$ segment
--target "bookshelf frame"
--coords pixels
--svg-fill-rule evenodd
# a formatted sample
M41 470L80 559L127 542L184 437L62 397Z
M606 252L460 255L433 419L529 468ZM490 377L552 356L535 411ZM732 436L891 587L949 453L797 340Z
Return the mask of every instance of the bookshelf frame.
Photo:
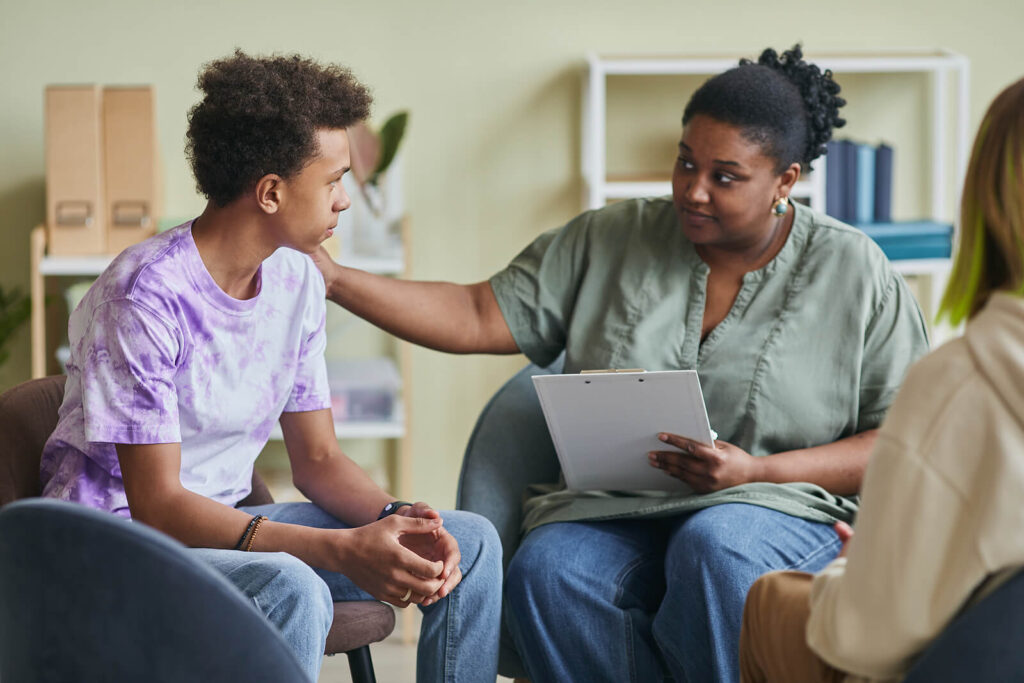
M952 168L958 186L962 181L966 168L969 140L969 100L970 82L969 63L966 57L945 49L929 50L890 50L879 52L810 54L807 59L835 73L874 74L901 73L925 73L930 75L932 164L930 170L931 218L938 219L945 213L946 199L945 194L946 180ZM735 66L740 57L721 54L662 56L603 55L592 53L587 56L587 70L583 85L581 164L584 180L583 209L591 209L603 206L612 199L671 194L671 185L668 179L648 179L634 181L611 177L607 173L607 80L609 76L692 75L714 75ZM825 210L825 182L824 163L806 180L801 180L794 191L795 195L807 198L813 209ZM951 125L954 131L952 146L947 142ZM955 115L950 118L951 102L955 104Z

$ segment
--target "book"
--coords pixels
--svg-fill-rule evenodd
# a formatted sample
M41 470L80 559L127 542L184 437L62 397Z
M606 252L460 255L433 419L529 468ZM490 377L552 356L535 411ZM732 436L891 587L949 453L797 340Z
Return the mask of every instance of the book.
M867 223L875 220L876 168L876 150L873 146L862 143L854 143L857 160L857 174L854 198L854 220L858 223Z
M841 220L847 223L856 223L856 191L858 175L858 156L855 143L847 139L839 141L843 148L841 156L844 164L841 209L842 214Z
M892 219L891 205L893 173L893 148L883 142L876 148L875 161L875 190L873 220L879 223L889 223Z
M878 244L890 260L913 259L948 258L951 254L953 229L951 224L928 220L902 221L882 223L871 222L855 226L862 230Z
M845 164L842 158L843 154L843 147L838 140L831 140L826 143L825 173L826 197L825 207L827 215L842 221L842 208L843 204L842 191L844 180Z

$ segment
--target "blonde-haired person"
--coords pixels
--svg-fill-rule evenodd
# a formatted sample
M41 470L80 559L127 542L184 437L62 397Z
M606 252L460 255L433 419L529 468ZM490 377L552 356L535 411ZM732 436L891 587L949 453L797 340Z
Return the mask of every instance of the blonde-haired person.
M960 247L941 310L955 324L968 319L965 334L924 358L912 368L881 429L867 469L856 534L844 526L836 530L846 543L837 558L817 575L794 572L768 573L752 586L745 609L740 658L742 681L879 681L901 679L919 655L963 608L978 601L1024 565L1024 361L1024 78L1004 90L991 105L979 129L964 186Z

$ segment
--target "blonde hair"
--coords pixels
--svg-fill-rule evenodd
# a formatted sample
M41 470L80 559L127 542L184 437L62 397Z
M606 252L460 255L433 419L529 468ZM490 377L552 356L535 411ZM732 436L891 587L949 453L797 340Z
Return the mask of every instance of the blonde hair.
M994 291L1007 291L1024 297L1024 78L1001 92L991 104L979 128L965 179L961 207L960 239L951 277L938 312L938 319L947 314L951 324L956 325L980 311Z

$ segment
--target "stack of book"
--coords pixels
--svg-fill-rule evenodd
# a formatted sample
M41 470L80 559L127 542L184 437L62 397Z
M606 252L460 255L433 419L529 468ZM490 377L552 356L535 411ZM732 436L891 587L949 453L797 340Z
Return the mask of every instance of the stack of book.
M950 224L928 220L892 222L893 148L885 143L874 146L849 140L834 140L827 143L826 162L826 212L836 219L859 227L875 240L891 260L902 259L947 258L951 255L952 228Z

